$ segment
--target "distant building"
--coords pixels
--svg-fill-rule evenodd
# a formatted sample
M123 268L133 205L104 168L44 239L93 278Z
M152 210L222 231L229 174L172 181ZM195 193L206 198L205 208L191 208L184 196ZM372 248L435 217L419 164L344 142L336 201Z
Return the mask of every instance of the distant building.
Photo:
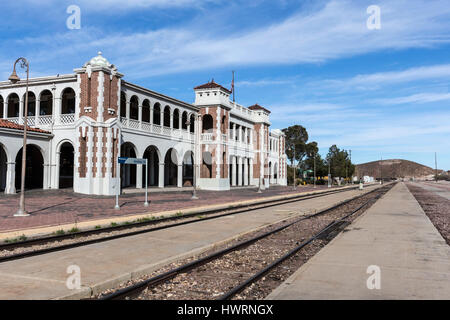
M100 54L72 74L30 79L28 110L28 122L29 130L27 153L27 188L55 189L72 186L74 191L82 194L115 195L119 176L122 187L144 188L145 170L141 166L123 165L118 177L118 156L127 157L147 158L149 163L148 185L163 188L169 186L180 187L192 185L195 171L198 188L209 190L227 190L234 186L258 185L261 177L262 188L267 188L272 184L287 185L287 165L285 151L285 135L279 130L270 131L270 110L256 104L247 108L229 100L231 91L212 81L195 88L195 104L190 104L125 81L122 74ZM22 134L25 99L25 80L15 84L5 81L0 83L0 124L0 188L10 195L20 187ZM200 170L194 170L194 164L198 164Z

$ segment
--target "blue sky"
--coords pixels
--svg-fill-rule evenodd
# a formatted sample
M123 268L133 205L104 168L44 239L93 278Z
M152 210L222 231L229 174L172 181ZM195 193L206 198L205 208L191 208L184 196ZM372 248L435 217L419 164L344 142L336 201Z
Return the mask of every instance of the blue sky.
M246 106L258 103L272 110L272 128L280 128L299 123L308 129L310 140L318 141L321 153L325 154L330 145L335 144L344 149L351 149L354 162L359 163L384 158L403 158L434 167L434 152L438 152L438 167L450 170L450 0L332 1L257 0L253 1L197 0L102 0L18 0L2 3L0 14L0 77L7 79L13 62L20 55L31 60L32 76L70 73L101 50L106 58L118 67L127 80L188 102L193 102L194 97L192 88L213 78L225 86L230 86L232 70L236 70L236 100ZM81 30L71 30L66 27L67 7L74 4L81 8ZM381 30L369 30L365 24L370 15L365 11L370 4L381 7Z

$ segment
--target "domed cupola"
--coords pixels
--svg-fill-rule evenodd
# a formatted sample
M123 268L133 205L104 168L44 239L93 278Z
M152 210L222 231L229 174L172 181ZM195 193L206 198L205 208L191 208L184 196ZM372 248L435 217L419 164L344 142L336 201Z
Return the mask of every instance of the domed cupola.
M110 64L108 60L102 56L102 51L98 52L98 56L94 57L88 62L87 61L83 67L86 68L87 66L91 66L93 68L98 67L102 67L110 69L116 70L115 66L111 64Z

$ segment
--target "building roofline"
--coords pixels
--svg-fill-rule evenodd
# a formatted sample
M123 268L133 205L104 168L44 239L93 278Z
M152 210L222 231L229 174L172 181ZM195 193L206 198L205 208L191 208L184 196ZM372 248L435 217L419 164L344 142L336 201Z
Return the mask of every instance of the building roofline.
M168 96L151 90L135 84L122 80L122 84L131 88L142 91L142 92L150 94L155 96L163 100L181 105L192 109L195 111L199 111L201 109L200 108L194 105Z

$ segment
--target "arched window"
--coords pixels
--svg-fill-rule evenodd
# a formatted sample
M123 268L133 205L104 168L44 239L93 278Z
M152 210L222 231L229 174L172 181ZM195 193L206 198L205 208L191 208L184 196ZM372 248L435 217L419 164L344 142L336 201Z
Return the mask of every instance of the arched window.
M208 132L212 132L213 128L213 119L211 115L207 114L203 116L202 123L202 132L204 133Z
M4 107L4 100L2 96L0 94L0 118L4 118L4 113L3 115Z
M159 103L157 103L154 105L153 112L153 124L157 125L161 125L161 108Z
M64 114L74 114L75 112L75 91L71 88L67 88L63 91L62 96L62 106L61 113Z
M18 117L19 115L20 100L18 95L14 93L12 93L8 98L8 118L13 117Z
M44 116L45 115L52 115L53 107L53 97L52 93L48 90L44 90L41 94L40 101L40 115Z
M179 119L180 121L179 110L177 109L175 109L173 115L173 128L176 129L180 129L179 126Z
M221 131L224 135L225 134L227 129L226 120L226 116L224 116L222 117L221 126Z
M27 116L35 116L36 108L36 97L34 93L29 91L28 94L28 101ZM26 96L26 92L23 97L23 101L25 101ZM25 109L24 107L23 114L24 116L25 114Z
M192 114L190 117L190 132L193 133L195 132L195 116Z
M137 96L133 96L130 101L130 119L137 120L138 120L139 114L139 104Z
M120 116L125 118L126 116L126 95L122 90L121 94L120 107Z
M150 121L150 104L149 100L145 99L142 105L142 121L145 122L149 123Z
M170 108L171 107L167 106L164 109L164 124L162 124L166 127L170 127L170 120L171 122L170 115Z
M186 111L184 113L183 111L182 118L182 129L187 130L188 128L187 123L188 119L188 115Z

